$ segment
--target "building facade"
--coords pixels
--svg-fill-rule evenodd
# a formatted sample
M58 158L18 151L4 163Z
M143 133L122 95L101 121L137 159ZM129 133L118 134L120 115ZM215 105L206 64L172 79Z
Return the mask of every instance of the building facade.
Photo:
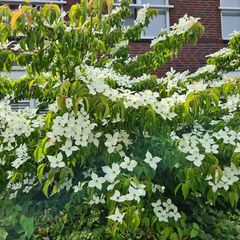
M178 71L188 70L193 71L202 66L206 61L206 55L214 52L227 45L229 38L229 34L236 30L240 30L240 0L133 0L131 5L132 15L124 24L128 25L133 23L138 11L144 4L149 3L151 7L159 9L159 15L154 18L149 27L142 35L142 41L131 43L131 52L133 55L144 52L149 49L149 46L152 38L158 34L163 29L169 29L169 27L178 21L178 19L186 14L199 18L201 22L205 27L205 32L196 45L186 44L179 53L179 57L170 62L163 68L156 71L157 75L161 75L170 69L171 66ZM32 0L31 3L35 6L39 6L45 3L54 3L59 4L67 12L73 4L79 2L79 0ZM0 4L8 4L15 8L19 4L24 4L24 0L0 0ZM118 0L114 5L118 5Z

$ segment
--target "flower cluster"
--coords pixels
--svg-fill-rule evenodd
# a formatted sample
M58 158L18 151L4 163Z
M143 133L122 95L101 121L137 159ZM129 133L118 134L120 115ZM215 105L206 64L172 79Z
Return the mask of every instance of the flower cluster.
M98 93L102 93L112 101L123 100L124 104L126 108L132 107L136 109L141 107L145 107L150 105L156 113L160 115L165 119L172 120L176 115L172 110L173 107L186 101L186 94L181 95L175 92L174 94L168 97L160 99L158 98L160 97L158 92L154 92L150 90L147 90L136 92L129 89L122 88L120 89L114 89L109 86L105 81L107 79L114 79L118 85L123 87L130 88L135 84L141 81L145 81L149 78L147 76L136 78L132 81L130 77L124 75L120 75L113 70L109 69L99 68L95 68L87 66L84 66L84 72L81 72L77 66L76 70L76 74L78 78L86 83L90 93L94 95Z
M231 49L227 48L223 48L218 51L212 54L207 55L206 57L213 57L211 58L220 57L225 57L231 55L234 51Z
M112 49L111 53L113 54L120 50L122 48L124 48L128 46L129 45L129 41L128 40L124 40L122 41L115 46L114 49Z
M82 108L76 115L74 112L66 112L63 116L58 116L54 119L51 131L46 134L50 139L49 144L51 141L54 145L55 142L65 142L61 149L69 158L75 150L76 152L80 146L84 147L88 145L88 144L92 142L98 145L98 141L99 133L96 137L92 132L96 125L95 123L90 123L89 116L86 111ZM72 144L74 140L74 145Z
M47 136L54 141L61 142L62 142L64 138L75 140L75 145L80 146L86 146L88 145L89 135L91 135L92 131L96 125L96 124L92 123L89 121L89 117L87 113L83 108L81 112L80 110L76 115L72 112L68 113L69 112L66 113L62 116L58 116L54 119L52 129L52 131L47 133Z
M147 11L149 7L149 4L145 4L144 3L143 8L141 8L138 12L136 20L134 22L135 26L136 25L144 24L145 22L146 17L147 15Z
M171 30L167 36L180 35L188 31L191 27L197 23L198 23L199 18L190 17L187 15L186 15L180 19L179 18L179 22L174 24L171 28ZM150 46L151 48L158 44L159 42L163 42L167 39L166 34L165 32L159 35L159 36L152 40Z
M183 134L182 138L179 143L179 147L180 151L181 151L188 154L186 157L187 160L193 162L194 165L199 167L200 166L202 165L202 161L204 160L205 156L199 152L199 148L198 145L199 141L198 140L198 136L191 134Z
M198 20L201 18L195 18L190 16L190 18L187 14L185 15L183 16L185 17L180 18L178 23L176 23L171 27L172 29L170 33L170 35L176 35L174 34L178 35L182 34L190 29L194 24L198 23Z
M107 148L109 153L112 153L117 150L118 152L122 150L123 149L123 145L119 143L123 142L126 148L133 142L129 139L129 134L124 131L125 130L120 130L119 132L115 132L113 135L109 134L105 134L105 136L107 140L105 141L105 145Z
M96 195L93 195L92 198L88 203L89 205L93 205L104 204L105 202L105 200L103 195L103 193L100 197Z
M176 72L172 67L170 71L166 73L166 76L159 79L158 80L158 84L160 84L164 83L166 86L166 91L171 91L173 89L178 90L176 91L182 92L184 90L180 83L184 83L187 82L187 78L189 74L189 71L181 72L183 73L177 72ZM187 86L188 88L188 85Z
M2 129L0 135L3 139L3 143L10 143L12 144L17 142L17 138L20 137L28 137L30 136L32 132L34 132L36 128L39 128L43 126L43 121L39 120L44 117L40 116L36 116L36 109L32 109L26 108L24 110L14 111L11 109L11 105L7 102L1 102L0 105L0 128ZM37 118L38 120L37 120L33 118Z
M213 73L215 71L216 67L215 65L209 65L211 64L207 65L198 69L195 73L192 74L192 77L195 77L202 74L209 73Z
M167 39L166 35L161 35L157 37L152 40L150 45L151 49L153 47L160 42L162 42L166 40Z
M240 105L240 94L235 94L237 95L230 95L227 97L227 101L225 103L221 103L220 106L223 108L227 108L230 113L231 113L237 110Z
M171 199L167 199L167 201L165 202L161 202L163 201L159 200L155 203L152 203L153 210L158 219L159 222L169 222L169 219L173 218L176 222L177 221L181 218L180 212L179 214L178 209L172 202Z
M225 167L222 173L222 175L220 179L219 180L218 172L216 172L215 181L211 175L207 176L206 181L207 179L208 183L212 188L213 192L215 192L222 188L226 191L228 191L231 186L235 183L239 181L240 171L240 169L236 167L236 166L232 164L230 167Z
M28 152L27 152L28 150L26 144L21 144L16 150L16 157L17 157L12 163L11 161L11 165L12 167L17 169L28 160L31 158L28 156Z
M7 189L10 191L9 198L10 199L16 198L18 193L20 192L28 194L26 193L28 193L36 186L39 184L37 178L31 174L27 173L24 174L24 176L23 181L19 182L13 182L12 180L13 172L9 171L8 173L8 177L9 181L7 185Z
M145 185L141 184L136 184L135 182L131 182L131 184L126 195L121 195L121 193L117 190L116 189L113 195L110 199L113 201L117 202L134 201L140 202L140 197L141 197L145 196L146 192L144 189L145 187Z
M218 140L222 140L224 144L230 144L234 146L236 146L236 141L239 140L240 134L233 130L231 130L227 127L224 127L226 128L220 130L220 131L213 133L213 136Z

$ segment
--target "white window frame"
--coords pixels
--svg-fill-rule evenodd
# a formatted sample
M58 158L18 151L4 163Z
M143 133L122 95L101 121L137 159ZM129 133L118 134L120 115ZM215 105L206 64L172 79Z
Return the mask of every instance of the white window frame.
M224 22L223 18L225 13L230 13L235 12L240 14L240 7L228 7L222 6L222 0L220 0L220 5L219 9L221 10L221 25L222 39L225 40L229 40L230 38L231 37L226 37L224 36L223 25L223 20Z
M168 32L170 29L170 17L169 10L175 7L173 6L175 5L170 5L169 2L169 0L165 0L165 4L164 5L160 4L149 4L149 8L157 9L158 10L162 10L162 12L165 12L166 16L166 26ZM135 5L134 3L129 5L131 9L139 9L143 8L144 4L147 4L145 3L143 4L141 0L136 0L136 1ZM143 34L142 33L141 39L143 39L150 40L155 38L157 36L147 36ZM115 6L119 6L121 4L117 3L114 3Z

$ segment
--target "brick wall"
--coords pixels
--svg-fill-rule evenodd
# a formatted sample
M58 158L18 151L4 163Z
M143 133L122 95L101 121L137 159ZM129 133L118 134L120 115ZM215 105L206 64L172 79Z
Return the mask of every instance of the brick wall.
M187 14L192 16L201 18L201 22L205 27L205 32L203 36L198 41L197 45L193 45L189 44L183 47L179 54L178 58L168 62L166 66L156 71L157 75L161 75L170 69L171 65L175 69L179 71L183 71L188 69L191 71L193 71L200 67L207 61L205 56L218 50L227 45L226 41L223 41L221 35L221 19L219 7L220 5L220 0L170 0L170 4L174 5L174 9L170 9L170 25L173 25L181 17L187 13ZM133 54L146 51L149 47L149 41L140 41L142 42L132 44L132 52Z

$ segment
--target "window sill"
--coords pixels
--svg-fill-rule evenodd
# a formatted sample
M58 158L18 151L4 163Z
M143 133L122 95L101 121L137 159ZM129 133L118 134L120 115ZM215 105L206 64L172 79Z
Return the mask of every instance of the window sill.
M240 7L221 7L220 5L219 9L223 11L240 11Z
M160 9L169 9L174 8L174 5L163 5L153 4L149 4L149 8ZM129 7L132 8L143 8L144 4L130 4ZM114 6L120 6L120 5L119 3L115 3Z

